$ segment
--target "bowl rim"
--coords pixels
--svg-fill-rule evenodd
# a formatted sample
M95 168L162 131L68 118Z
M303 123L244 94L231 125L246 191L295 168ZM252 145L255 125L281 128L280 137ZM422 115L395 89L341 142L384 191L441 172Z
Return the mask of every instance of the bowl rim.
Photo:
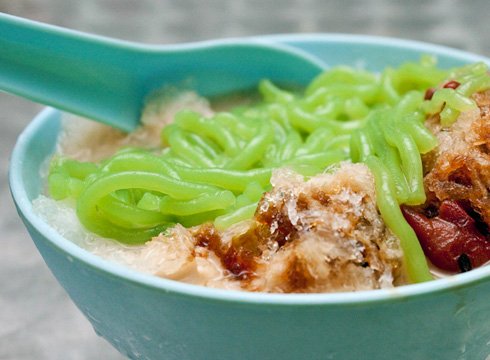
M458 289L478 284L490 280L490 266L481 267L468 272L423 283L406 285L389 289L385 289L350 292L310 294L292 294L258 293L233 290L217 289L185 283L142 273L103 259L95 255L64 238L34 213L22 179L22 169L28 145L46 122L61 112L52 108L44 108L20 134L10 157L9 174L9 184L11 193L20 215L51 245L63 252L71 262L75 259L107 276L113 277L162 292L162 294L169 294L215 301L248 304L264 304L278 306L314 306L323 305L334 306L357 305L405 300ZM356 45L370 45L409 49L419 52L427 52L469 62L480 61L490 63L489 59L472 53L443 46L423 42L386 37L348 34L287 34L261 36L260 40L290 44L306 42L337 43Z

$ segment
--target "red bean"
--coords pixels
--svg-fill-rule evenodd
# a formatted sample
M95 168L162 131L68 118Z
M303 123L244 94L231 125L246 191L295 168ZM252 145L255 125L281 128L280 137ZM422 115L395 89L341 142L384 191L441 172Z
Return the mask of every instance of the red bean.
M448 88L455 89L459 87L460 85L460 83L454 80L450 80L443 85L443 88ZM435 88L428 88L425 93L424 98L424 100L431 100L436 90Z
M454 80L453 80L446 82L443 86L443 88L448 88L455 89L459 87L460 85L460 83Z
M465 210L462 206L455 201L449 200L444 200L439 208L438 216L430 218L410 207L403 207L402 210L406 220L414 230L426 255L434 265L444 270L453 271L466 271L472 268L480 266L490 260L490 242L486 238L478 229L475 221Z
M435 89L433 88L428 88L425 93L424 98L424 100L431 100L435 92Z

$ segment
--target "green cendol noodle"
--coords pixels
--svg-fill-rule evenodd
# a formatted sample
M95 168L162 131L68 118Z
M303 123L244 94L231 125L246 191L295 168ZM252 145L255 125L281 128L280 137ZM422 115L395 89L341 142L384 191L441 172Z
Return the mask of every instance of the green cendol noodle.
M271 188L269 180L273 169L287 166L306 176L314 175L341 161L364 162L375 176L378 208L386 224L400 239L409 276L413 282L429 280L430 276L425 258L414 232L404 219L400 209L401 204L417 205L425 203L421 155L437 147L437 140L423 124L427 116L440 112L441 124L447 126L454 122L460 112L477 107L470 95L490 87L486 64L478 63L454 69L444 70L437 68L435 58L423 57L420 62L406 63L397 68L387 68L380 75L344 66L332 68L314 79L302 94L286 91L265 80L258 85L262 101L251 106L237 107L227 112L220 112L208 118L192 111L183 110L176 115L173 123L163 129L161 136L163 146L159 151L134 148L123 148L113 156L97 164L62 158L52 159L48 180L50 195L57 200L69 197L76 199L77 214L82 224L90 231L129 244L143 243L178 222L188 227L212 220L218 229L224 229L237 222L252 217L263 193ZM461 84L455 89L438 87L429 101L424 99L426 89L437 87L449 79Z

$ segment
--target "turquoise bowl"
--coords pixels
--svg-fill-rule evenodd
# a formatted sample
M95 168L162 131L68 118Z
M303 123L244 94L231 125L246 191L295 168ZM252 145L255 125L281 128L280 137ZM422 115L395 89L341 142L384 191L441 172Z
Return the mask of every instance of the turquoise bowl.
M211 289L140 274L97 257L78 247L58 234L32 212L31 202L43 189L38 170L52 152L60 129L61 112L47 108L39 114L20 136L11 157L10 184L12 194L19 213L35 243L50 269L80 310L92 324L96 332L123 354L135 359L419 359L488 359L490 346L490 267L483 267L460 275L421 284L410 285L388 290L330 294L265 294ZM460 51L417 42L360 36L318 35L266 36L267 41L283 43L302 49L323 60L329 65L346 64L376 70L410 60L417 60L423 54L437 55L441 66L454 66L487 59Z

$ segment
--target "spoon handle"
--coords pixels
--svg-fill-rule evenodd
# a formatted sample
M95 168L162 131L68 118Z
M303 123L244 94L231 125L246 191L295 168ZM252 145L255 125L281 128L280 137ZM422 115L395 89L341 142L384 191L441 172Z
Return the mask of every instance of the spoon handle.
M132 131L137 125L144 102L150 94L166 85L181 87L185 84L200 94L206 96L217 96L236 91L253 89L261 79L267 78L280 84L305 85L324 68L324 64L316 58L298 49L256 39L242 40L232 39L168 46L150 46L91 35L31 21L0 13L0 89L64 110L84 116L126 131Z
M126 131L134 128L138 122L140 106L138 95L130 93L137 89L131 68L133 68L136 54L128 43L113 41L103 38L23 19L0 13L0 89L22 96L41 103L97 120Z

